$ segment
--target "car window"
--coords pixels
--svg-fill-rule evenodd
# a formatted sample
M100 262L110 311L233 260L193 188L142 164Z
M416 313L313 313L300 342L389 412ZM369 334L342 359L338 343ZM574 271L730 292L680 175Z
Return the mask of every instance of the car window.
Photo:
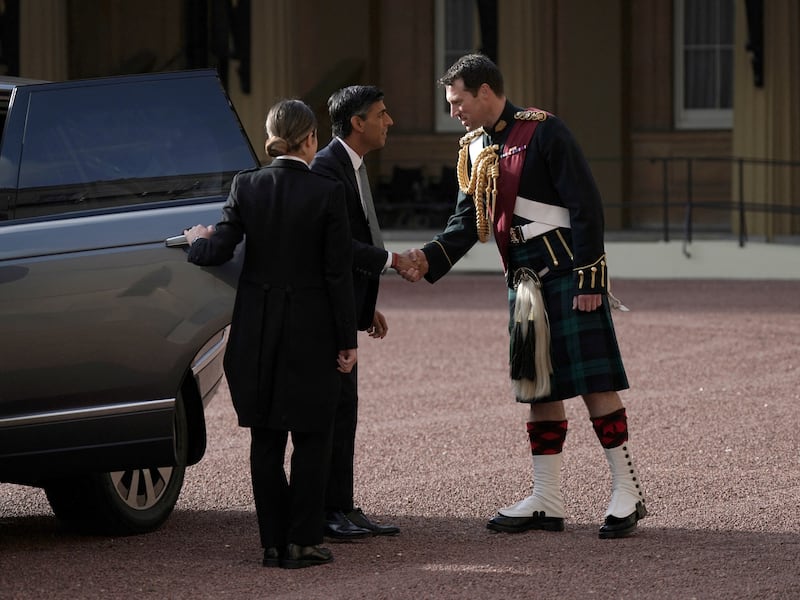
M177 199L189 194L214 196L227 193L232 175L240 170L254 166L254 158L238 122L215 77L168 80L121 80L114 85L110 84L41 88L30 96L22 150L15 218Z

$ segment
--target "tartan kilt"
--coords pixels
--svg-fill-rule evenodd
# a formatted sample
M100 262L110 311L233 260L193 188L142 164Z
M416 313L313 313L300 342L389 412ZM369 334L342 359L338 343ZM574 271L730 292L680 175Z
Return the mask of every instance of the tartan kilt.
M550 327L553 374L551 376L551 392L550 396L534 399L534 403L552 402L594 392L617 391L629 388L616 337L607 296L603 295L602 306L593 312L573 311L572 304L575 293L574 274L570 271L548 272L542 279L542 293ZM513 282L513 269L528 265L539 272L544 266L538 258L530 255L534 244L510 246L509 259L509 280ZM510 313L509 334L513 331L516 291L510 286L508 296ZM532 401L516 399L527 403Z

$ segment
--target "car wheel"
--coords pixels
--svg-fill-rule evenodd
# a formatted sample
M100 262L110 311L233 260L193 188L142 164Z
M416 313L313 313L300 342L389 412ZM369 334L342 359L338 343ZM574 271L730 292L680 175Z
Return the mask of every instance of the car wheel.
M177 465L168 467L151 467L96 474L84 474L49 481L43 486L52 509L57 518L69 528L84 533L96 533L110 535L126 535L150 532L160 527L173 511L182 487L187 460L188 428L185 407L180 393L177 399L174 423Z

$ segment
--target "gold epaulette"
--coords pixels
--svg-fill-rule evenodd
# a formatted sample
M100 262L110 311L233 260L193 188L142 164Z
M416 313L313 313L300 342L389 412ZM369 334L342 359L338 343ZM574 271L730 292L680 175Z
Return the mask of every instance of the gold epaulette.
M514 114L514 118L518 120L535 121L544 121L547 117L547 113L543 111L537 110L522 110L524 111L519 111Z
M466 134L460 138L459 142L460 148L468 145L478 137L485 133L483 127L479 128L471 131Z
M606 255L602 254L596 261L588 265L576 267L572 270L577 274L578 279L577 286L578 290L585 290L589 292L598 292L606 289Z

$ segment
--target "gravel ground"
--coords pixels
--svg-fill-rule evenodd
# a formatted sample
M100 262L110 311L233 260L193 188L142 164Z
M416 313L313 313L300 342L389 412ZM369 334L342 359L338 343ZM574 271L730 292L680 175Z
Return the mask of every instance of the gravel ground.
M335 554L334 564L295 571L262 568L247 466L248 432L237 427L226 389L222 388L208 410L209 450L201 463L190 469L176 511L160 531L142 536L111 538L74 536L59 529L40 490L0 483L0 598L156 598L411 599L444 598L677 599L800 598L800 543L798 438L800 387L800 281L682 281L614 280L614 291L632 310L614 317L632 389L622 393L628 411L633 453L644 485L650 513L633 538L601 541L596 535L609 497L610 475L581 401L567 402L570 427L564 454L563 487L568 513L565 533L493 534L484 525L497 509L529 493L531 463L524 423L527 410L513 402L506 374L506 306L502 279L495 275L452 275L436 284L409 285L396 276L384 278L379 305L389 320L390 333L384 340L360 339L360 417L356 463L357 502L370 516L402 527L400 536L328 544Z

